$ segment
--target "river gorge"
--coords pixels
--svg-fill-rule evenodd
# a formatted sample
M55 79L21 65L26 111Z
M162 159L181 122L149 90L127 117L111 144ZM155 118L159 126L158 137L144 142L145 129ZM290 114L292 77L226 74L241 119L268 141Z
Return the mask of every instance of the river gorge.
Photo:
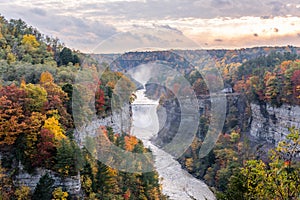
M188 200L192 199L203 200L207 199L211 200L215 199L213 194L205 183L195 178L182 168L180 164L172 156L156 146L151 142L151 138L156 136L159 130L159 121L163 122L166 118L162 117L159 119L157 115L157 110L158 102L147 98L144 93L145 90L138 90L136 93L137 99L133 102L132 107L133 121L131 133L141 139L146 147L150 148L154 156L154 164L157 171L158 171L163 189L163 193L171 199L178 200L176 199L184 200Z

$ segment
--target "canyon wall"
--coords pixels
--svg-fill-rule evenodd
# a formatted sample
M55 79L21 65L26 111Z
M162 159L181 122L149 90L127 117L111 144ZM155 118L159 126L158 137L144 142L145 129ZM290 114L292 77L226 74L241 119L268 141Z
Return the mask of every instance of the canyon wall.
M239 94L226 94L227 105L226 106L226 117L223 128L223 133L228 133L230 134L233 129L240 129L243 133L247 133L249 131L250 123L250 115L251 115L249 106L245 97ZM160 119L165 118L160 116L166 115L166 120L160 120L160 130L158 133L157 137L152 140L157 145L161 147L170 142L176 134L178 130L179 125L183 117L181 116L180 105L176 99L170 99L164 101L158 108L157 113ZM199 113L200 118L199 121L199 128L197 134L196 134L199 139L204 140L206 134L210 119L211 115L211 100L209 96L206 98L198 99ZM203 119L208 120L204 122Z
M291 127L300 128L300 106L283 105L279 108L271 106L267 104L262 104L260 105L251 103L252 120L251 125L250 134L256 138L259 139L265 140L275 145L281 140L285 138L285 137L289 132L288 128Z
M259 141L265 141L274 145L277 145L279 141L283 140L289 133L289 128L294 127L300 130L300 106L283 105L280 107L274 107L268 104L260 104L248 103L245 97L238 95L230 94L232 95L227 95L227 111L226 118L223 130L223 133L230 133L231 129L238 126L244 134L251 138L250 139L260 143ZM154 139L155 143L160 146L170 142L176 133L180 120L180 108L177 101L167 101L158 108L158 115L161 115L166 112L167 118L161 126L160 132L158 133L158 137ZM199 100L200 116L207 116L210 108L210 100ZM203 135L199 134L198 137L204 139Z

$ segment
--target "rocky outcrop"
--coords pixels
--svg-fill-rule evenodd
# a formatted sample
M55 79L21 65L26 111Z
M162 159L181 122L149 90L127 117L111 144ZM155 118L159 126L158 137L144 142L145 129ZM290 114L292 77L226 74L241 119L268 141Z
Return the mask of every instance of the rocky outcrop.
M42 169L40 168L36 169L34 173L32 174L27 173L27 172L22 170L22 166L19 166L19 172L14 178L14 185L18 187L19 186L28 186L33 192L35 188L41 177L45 175L47 173L54 181L53 187L56 188L56 187L60 187L65 188L70 195L79 197L82 193L81 192L81 186L80 175L64 178L61 177L56 173L50 170Z
M124 104L121 110L117 110L112 113L111 115L104 118L99 118L94 120L82 127L76 127L76 130L74 134L76 141L81 147L84 143L86 136L93 137L95 137L100 126L107 126L112 128L115 134L116 133L129 133L131 129L131 127L132 119L131 121L132 111L131 104L127 103L129 104Z
M300 106L283 105L279 108L266 104L256 105L258 104L251 104L252 117L252 121L251 125L250 134L256 138L265 140L275 145L281 140L285 138L285 137L289 132L288 128L291 127L300 128Z

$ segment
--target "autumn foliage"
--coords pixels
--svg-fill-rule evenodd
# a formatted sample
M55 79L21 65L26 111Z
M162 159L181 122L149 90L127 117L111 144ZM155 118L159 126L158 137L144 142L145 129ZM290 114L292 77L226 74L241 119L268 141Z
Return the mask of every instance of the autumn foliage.
M0 80L0 148L1 152L0 173L0 199L111 199L131 199L135 197L142 199L166 199L161 193L157 174L153 173L146 176L139 174L128 174L109 167L96 160L84 147L79 147L74 138L74 128L72 114L73 110L72 99L75 77L79 69L81 54L64 46L57 38L51 38L42 34L34 28L27 25L21 20L7 20L0 15L0 59L1 63L0 68L1 75ZM92 80L99 84L95 94L82 97L79 102L88 100L95 99L95 106L98 115L104 117L111 114L111 100L116 85L123 73L106 70L100 80L95 72ZM111 142L128 151L142 152L146 151L141 142L132 136L114 133L109 127L104 127L103 131ZM29 176L35 173L37 169L50 172L41 177L33 192L29 187L17 185L16 177L21 173L28 172ZM64 187L53 187L58 181L53 179L53 176L61 176L63 186L65 179L71 176L76 179L80 177L80 197L67 193ZM125 77L119 89L131 91L134 87L133 83ZM91 60L95 69L95 62L91 57L85 60ZM124 100L129 103L129 98Z
M294 61L284 61L279 65L275 67L273 71L266 71L257 75L249 75L245 78L244 76L241 80L236 81L234 85L234 91L246 94L250 101L264 101L269 103L275 106L280 106L285 103L287 104L300 105L299 97L300 95L300 60L296 60Z

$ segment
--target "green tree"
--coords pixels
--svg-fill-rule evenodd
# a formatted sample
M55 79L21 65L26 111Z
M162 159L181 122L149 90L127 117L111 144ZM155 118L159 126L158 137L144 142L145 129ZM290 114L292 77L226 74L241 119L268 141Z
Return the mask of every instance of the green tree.
M64 48L63 49L60 54L60 61L61 65L67 65L69 62L74 63L74 59L73 55L72 50L66 47Z
M73 85L68 83L67 83L62 86L62 90L68 95L68 101L66 103L67 111L71 116L72 112L72 101L73 95L72 97L73 93Z
M267 74L265 78L265 87L266 85L265 94L265 99L270 103L273 105L275 105L280 106L280 102L281 104L279 97L280 92L279 89L280 85L277 76L270 73L271 74Z
M63 176L72 176L77 175L81 167L82 163L82 155L80 149L76 143L67 139L62 139L59 144L57 149L56 162L55 169Z
M112 185L112 183L116 184L114 182L115 178L111 175L114 174L107 166L98 161L97 164L97 172L95 178L95 187L97 191L96 191L101 199L104 199L105 197L110 191L113 187L119 187L116 185Z
M300 151L300 139L299 130L292 128L286 140L279 143L276 149L271 151L270 162L266 163L260 160L251 160L247 161L246 166L242 168L241 172L247 179L243 185L247 188L246 197L248 199L281 199L279 200L295 199L299 198L300 192L300 169L299 164L296 160L297 155L299 155Z
M47 94L46 90L42 87L38 85L30 84L24 85L26 84L21 84L21 87L25 90L27 98L26 105L25 105L30 112L40 112L42 108L47 101Z
M246 200L246 195L247 189L245 186L245 182L247 181L247 177L246 177L242 174L241 173L240 169L236 169L235 173L230 177L226 192L217 192L216 197L217 195L217 199L222 200Z
M47 200L51 200L53 188L54 180L48 175L50 174L44 174L46 175L42 176L37 185L34 191L32 198L32 200L42 200L40 199Z

